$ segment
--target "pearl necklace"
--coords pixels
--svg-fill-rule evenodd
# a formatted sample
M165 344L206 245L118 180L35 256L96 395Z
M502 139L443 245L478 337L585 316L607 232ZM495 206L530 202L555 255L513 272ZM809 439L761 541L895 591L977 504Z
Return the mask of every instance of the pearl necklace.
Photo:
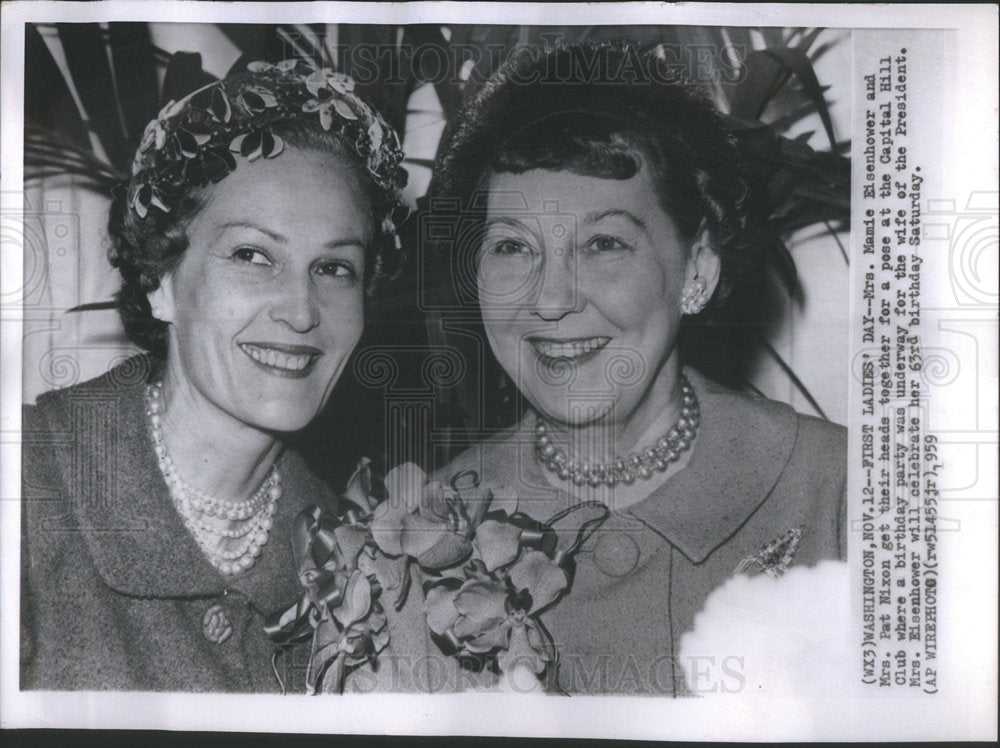
M225 575L232 576L248 569L255 563L268 539L277 503L282 494L280 473L275 465L252 498L238 502L229 502L206 494L188 485L177 472L165 444L162 428L162 386L158 383L147 386L146 395L150 434L158 461L158 466L168 487L173 502L186 527L212 565ZM230 529L217 527L202 520L201 515L246 523ZM223 550L220 546L228 541L240 540L234 547Z
M668 433L658 439L654 445L609 463L594 465L586 461L580 462L568 458L564 451L552 443L548 435L548 428L542 419L538 418L535 429L535 447L538 458L545 468L563 480L571 480L577 486L588 484L595 488L603 485L613 487L619 483L632 486L636 479L648 480L655 472L663 472L689 448L696 435L700 421L699 407L696 395L686 377L681 376L682 402L681 415Z

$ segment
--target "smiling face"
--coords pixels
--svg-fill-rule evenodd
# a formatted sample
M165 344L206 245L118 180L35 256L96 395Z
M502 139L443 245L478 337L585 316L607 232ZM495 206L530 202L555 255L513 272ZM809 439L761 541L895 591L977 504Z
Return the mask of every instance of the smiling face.
M244 163L210 190L208 200L186 228L189 245L177 267L149 297L155 316L169 323L167 375L180 379L171 385L188 391L201 406L213 407L244 423L262 430L284 432L302 429L321 411L362 332L365 249L373 239L369 204L354 176L333 156L287 147L279 157Z
M676 341L681 318L681 289L698 274L713 291L718 272L718 255L702 243L686 242L659 203L645 168L628 180L614 180L546 170L494 174L490 180L486 225L478 266L478 292L486 332L497 359L533 406L548 419L575 425L607 420L626 423L640 407L663 406L678 373Z

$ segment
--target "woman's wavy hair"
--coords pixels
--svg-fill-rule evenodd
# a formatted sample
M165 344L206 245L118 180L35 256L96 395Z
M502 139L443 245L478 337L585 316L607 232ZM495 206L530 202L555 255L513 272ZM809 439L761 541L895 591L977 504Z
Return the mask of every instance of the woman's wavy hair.
M459 114L441 151L430 190L432 215L442 206L465 216L483 214L489 175L543 169L611 179L628 179L647 166L660 204L690 243L704 230L722 259L722 277L712 300L716 306L727 297L742 275L759 266L763 215L727 127L713 104L696 90L677 79L657 53L622 44L587 44L523 50L499 69ZM453 281L466 288L475 288L476 241L458 242L450 246ZM466 230L464 236L476 236L478 232Z
M183 180L174 186L171 209L167 212L149 209L143 217L134 209L135 176L119 185L113 193L108 222L110 263L121 273L122 285L116 296L117 306L127 337L162 362L167 355L167 324L153 317L147 295L158 288L163 277L177 267L189 245L186 228L205 205L212 191L225 184L225 176L220 182L204 184L191 180ZM403 262L395 233L386 231L384 220L398 205L398 189L381 184L372 174L354 142L335 128L326 131L317 121L297 117L268 122L267 129L270 134L279 138L288 146L334 157L353 178L366 195L371 208L372 240L365 257L366 294L373 294L382 280L393 276Z

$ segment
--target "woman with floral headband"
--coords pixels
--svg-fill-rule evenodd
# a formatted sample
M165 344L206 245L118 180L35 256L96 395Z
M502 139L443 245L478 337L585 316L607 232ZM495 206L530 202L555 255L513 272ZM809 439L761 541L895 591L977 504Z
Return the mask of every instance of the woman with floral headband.
M281 623L266 620L306 583L316 583L320 573L292 554L288 540L309 530L296 515L309 504L329 505L333 496L283 444L283 436L303 428L322 410L363 330L365 296L394 265L399 250L394 221L405 177L398 137L379 114L354 93L352 79L296 61L261 63L167 106L145 132L127 182L114 197L110 213L111 261L122 275L119 309L127 335L147 352L84 384L46 394L25 411L22 616L22 688L63 689L271 691L301 686L310 658L281 637ZM391 624L369 598L363 630L353 619L345 669L383 650ZM373 585L366 577L355 580L353 604ZM289 653L277 659L264 624ZM345 591L340 581L324 592L326 602Z
M682 363L679 336L690 320L704 319L760 261L761 231L737 151L713 106L668 77L658 58L627 47L593 46L522 54L489 80L461 113L438 162L431 193L434 222L461 218L445 251L460 295L472 289L493 354L523 396L526 408L521 423L469 449L439 474L446 486L451 475L475 475L486 484L509 486L492 500L475 536L473 561L429 577L428 622L435 646L502 672L521 666L553 677L550 687L569 693L682 694L716 685L739 686L738 662L678 662L677 645L711 591L735 573L780 575L790 564L807 565L845 554L845 433L841 427L796 413L789 406L727 390ZM551 537L543 557L535 550L547 531ZM520 567L529 554L538 573Z

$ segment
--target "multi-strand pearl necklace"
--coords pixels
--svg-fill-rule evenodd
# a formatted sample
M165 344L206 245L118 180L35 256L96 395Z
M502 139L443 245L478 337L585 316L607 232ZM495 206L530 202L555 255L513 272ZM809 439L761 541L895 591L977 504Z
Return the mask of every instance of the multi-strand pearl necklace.
M173 502L184 523L212 565L229 577L251 568L268 540L277 503L282 494L280 473L275 465L253 496L244 501L234 502L222 500L199 491L188 485L177 472L166 447L162 429L162 406L161 384L147 386L146 395L150 433L160 470L168 487ZM202 520L203 516L243 523L233 528L223 528Z
M595 464L570 459L563 450L553 444L548 434L548 428L540 417L537 421L535 429L535 443L536 453L543 466L563 480L571 480L576 485L587 484L594 488L604 485L612 488L619 483L630 486L636 479L647 480L656 472L663 472L689 448L696 435L700 421L700 414L697 398L688 380L682 375L682 402L681 415L668 433L658 439L654 445L609 463Z

